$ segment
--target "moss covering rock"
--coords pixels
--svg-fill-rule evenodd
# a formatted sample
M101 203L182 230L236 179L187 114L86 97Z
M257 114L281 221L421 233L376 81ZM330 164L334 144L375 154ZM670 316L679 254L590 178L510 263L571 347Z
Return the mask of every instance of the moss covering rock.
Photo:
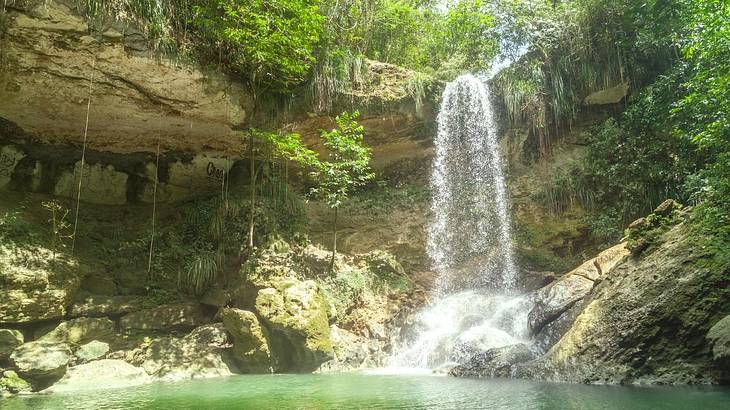
M198 303L181 303L162 305L154 308L142 310L125 315L120 319L119 323L122 328L128 330L163 330L188 329L208 323L209 319Z
M93 340L113 341L115 333L114 323L108 318L89 318L83 317L63 322L51 331L43 336L38 340L53 343L65 343L73 347L88 343Z
M241 372L248 373L270 373L273 371L274 363L267 338L265 330L254 313L249 311L232 308L221 309L219 314L225 328L233 337L233 356Z
M282 278L270 282L272 287L259 290L255 304L257 312L270 332L269 338L271 349L276 359L276 370L281 371L310 372L317 369L320 365L333 357L333 350L330 336L325 303L316 283L310 280L301 281Z
M10 358L12 362L21 376L32 383L35 389L46 387L61 378L65 373L71 357L71 349L67 344L47 341L33 341L25 344L16 349L12 354Z
M32 387L30 383L29 383L18 375L15 371L7 370L2 373L2 377L0 377L0 394L2 389L10 393L14 393L14 394L31 391Z

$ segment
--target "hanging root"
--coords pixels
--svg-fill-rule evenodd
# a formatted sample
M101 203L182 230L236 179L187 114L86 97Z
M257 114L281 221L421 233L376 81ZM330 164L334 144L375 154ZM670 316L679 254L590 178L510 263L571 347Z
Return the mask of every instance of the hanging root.
M87 108L85 126L83 140L81 162L80 171L77 194L74 225L72 236L71 254L74 253L77 234L78 221L80 205L80 200L85 162L85 154L87 142L91 100L93 88L93 83L96 60L95 56L92 65L92 70L89 82L89 94L87 104Z

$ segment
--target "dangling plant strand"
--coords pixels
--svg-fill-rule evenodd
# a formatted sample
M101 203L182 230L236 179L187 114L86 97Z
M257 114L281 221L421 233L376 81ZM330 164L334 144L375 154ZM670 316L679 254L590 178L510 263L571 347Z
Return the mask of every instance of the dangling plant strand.
M89 82L89 95L87 103L87 109L85 126L82 149L82 154L80 164L80 171L77 195L75 214L74 227L72 235L72 239L71 254L73 254L75 249L75 243L76 239L80 204L80 200L82 185L85 162L85 154L87 141L89 120L91 100L93 88L93 81L96 61L96 57L93 58L91 75Z
M155 226L156 214L156 196L158 183L159 173L160 144L160 137L158 134L157 144L156 161L155 174L155 178L153 190L153 205L151 227L151 237L149 251L148 269L148 273L152 273L151 272L154 244L155 232L156 224Z

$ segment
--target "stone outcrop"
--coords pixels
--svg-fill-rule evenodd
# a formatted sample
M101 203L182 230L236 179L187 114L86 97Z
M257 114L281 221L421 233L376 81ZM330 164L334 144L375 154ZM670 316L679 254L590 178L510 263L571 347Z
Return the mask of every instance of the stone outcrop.
M154 308L142 310L127 314L120 319L119 323L121 328L129 330L131 329L144 330L160 330L191 329L209 322L209 319L203 311L200 305L196 303L182 303L178 304L161 305Z
M598 91L597 91L586 96L583 102L584 105L597 105L616 104L620 102L628 95L630 87L628 83L622 83L613 87Z
M217 73L205 72L198 67L155 57L154 51L147 49L142 33L134 27L110 21L89 23L63 1L27 2L28 8L11 8L6 16L9 22L3 43L4 67L0 74L0 116L15 123L45 142L78 144L82 141L90 84L93 80L89 121L88 147L117 152L155 151L159 136L163 151L198 151L205 149L222 152L236 147L240 140L234 136L234 129L246 125L252 101L239 84Z
M11 329L0 329L0 362L3 362L9 358L11 353L19 346L23 344L24 340L23 334L20 331Z
M238 372L229 354L230 343L223 324L212 324L198 327L182 338L167 336L153 341L141 352L132 358L133 364L141 366L151 376L157 379L172 381L228 376Z
M83 274L73 262L60 258L54 258L52 250L42 248L24 249L16 248L11 251L10 247L2 247L0 251L0 316L0 323L28 323L61 318L65 316L79 288Z
M153 380L145 373L144 369L134 366L121 360L104 359L77 366L70 368L66 374L59 381L49 388L43 391L45 393L51 393L74 392L133 387L151 382ZM100 394L106 394L101 391Z
M54 329L40 338L39 341L54 343L64 343L73 347L88 343L94 340L102 340L111 341L114 337L115 333L114 323L107 318L90 318L82 317L61 323Z
M584 307L567 331L545 356L535 361L518 366L516 376L561 381L589 383L706 383L713 380L714 347L719 339L710 337L711 318L727 310L725 285L730 279L730 265L713 246L712 240L698 235L682 218L675 222L666 221L667 226L656 226L652 247L639 255L622 259L596 286L584 303Z
M276 359L275 367L278 371L311 372L333 357L333 353L325 304L315 282L310 280L300 281L294 279L280 278L271 282L272 287L259 290L256 299L256 310L269 332L269 341L271 350Z
M228 308L220 310L220 316L227 331L233 338L233 356L241 372L248 373L271 373L274 369L275 362L271 354L269 343L266 336L266 332L253 312L232 308Z
M71 351L68 344L40 341L26 343L15 350L12 354L10 358L20 376L32 383L35 389L46 387L62 377L65 373L71 357Z
M114 317L123 315L135 311L141 310L142 306L143 298L136 296L117 296L95 295L80 295L76 300L71 310L71 315L74 316L100 317L105 316Z

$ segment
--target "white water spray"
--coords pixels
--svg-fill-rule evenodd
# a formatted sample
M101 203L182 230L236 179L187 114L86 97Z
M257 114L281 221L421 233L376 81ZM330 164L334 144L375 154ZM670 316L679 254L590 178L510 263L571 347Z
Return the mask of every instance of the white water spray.
M434 219L429 228L427 250L438 276L432 295L433 302L418 315L419 328L416 339L396 350L390 362L393 367L435 368L464 362L477 352L528 341L527 314L530 308L530 301L514 292L517 273L514 261L507 196L497 136L497 130L489 90L483 81L472 75L465 75L448 84L444 92L438 119L438 134L435 142L436 152L431 182L434 197L432 207ZM509 64L498 64L502 68Z

